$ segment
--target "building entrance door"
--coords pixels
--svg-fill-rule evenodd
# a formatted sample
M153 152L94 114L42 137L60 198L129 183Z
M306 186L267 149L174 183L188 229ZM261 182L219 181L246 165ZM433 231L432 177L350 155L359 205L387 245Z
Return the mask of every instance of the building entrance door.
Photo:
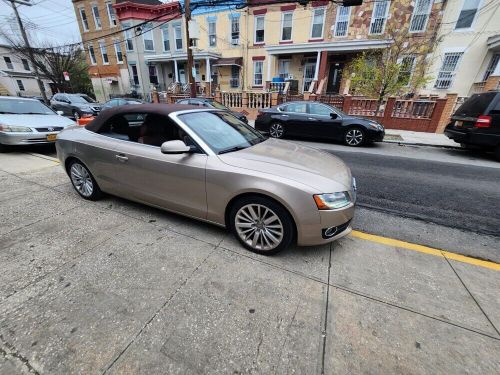
M303 87L303 92L306 92L309 88L311 83L314 79L315 72L315 68L316 64L312 62L306 62L304 66Z
M344 63L335 63L330 65L328 80L326 92L330 94L337 94L339 93L342 76L342 72L344 67Z

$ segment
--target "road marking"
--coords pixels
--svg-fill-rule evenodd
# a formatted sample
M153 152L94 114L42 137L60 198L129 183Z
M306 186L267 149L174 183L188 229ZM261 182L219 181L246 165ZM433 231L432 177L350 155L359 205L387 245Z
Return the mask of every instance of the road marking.
M390 238L374 235L354 230L350 233L354 237L390 246L393 246L419 252L449 259L482 267L500 271L500 264L494 262L477 259L455 253L433 248L426 246L407 242Z
M60 161L56 158L55 158L45 155L37 153L29 153L30 155L44 159L55 162L55 163L60 164Z

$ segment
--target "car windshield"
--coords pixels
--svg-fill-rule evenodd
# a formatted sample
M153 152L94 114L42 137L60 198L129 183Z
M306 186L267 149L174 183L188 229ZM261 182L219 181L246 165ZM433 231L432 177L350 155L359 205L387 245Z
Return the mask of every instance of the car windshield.
M210 105L217 109L228 110L230 110L227 107L220 103L216 101L209 101Z
M95 103L95 101L93 99L86 95L69 95L71 102L85 104L91 103Z
M480 115L485 114L486 109L497 94L496 92L485 92L487 93L477 94L473 95L461 105L455 113L456 117L457 116L478 117Z
M222 153L234 151L252 146L266 140L264 136L229 113L221 112L209 112L203 111L183 114L178 117L186 124L216 153Z
M33 114L52 115L56 114L51 109L37 100L13 99L0 99L0 114Z

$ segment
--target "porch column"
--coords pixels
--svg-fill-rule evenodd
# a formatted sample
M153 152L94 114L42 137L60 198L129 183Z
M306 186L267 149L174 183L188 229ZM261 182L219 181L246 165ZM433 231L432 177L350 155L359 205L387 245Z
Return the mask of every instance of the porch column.
M206 92L206 96L211 96L211 73L210 64L210 60L207 56L206 61L206 78L207 86L206 84L207 89Z
M318 51L317 53L317 57L314 76L314 81L317 81L318 79L319 71L321 56L321 51Z
M267 72L267 81L271 81L271 67L273 60L273 55L269 54L268 57Z
M175 81L176 83L179 82L179 78L178 67L177 60L174 60L175 77Z

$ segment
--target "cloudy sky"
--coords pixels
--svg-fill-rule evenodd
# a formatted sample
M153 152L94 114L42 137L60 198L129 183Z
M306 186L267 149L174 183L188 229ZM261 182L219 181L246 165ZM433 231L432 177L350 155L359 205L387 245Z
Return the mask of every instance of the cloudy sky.
M57 45L81 41L77 21L71 0L31 0L32 6L18 5L19 12L31 39L34 39L35 44L39 43L43 41L47 41ZM5 0L0 0L0 27L11 35L19 34L16 24L11 24L14 14L10 3Z

